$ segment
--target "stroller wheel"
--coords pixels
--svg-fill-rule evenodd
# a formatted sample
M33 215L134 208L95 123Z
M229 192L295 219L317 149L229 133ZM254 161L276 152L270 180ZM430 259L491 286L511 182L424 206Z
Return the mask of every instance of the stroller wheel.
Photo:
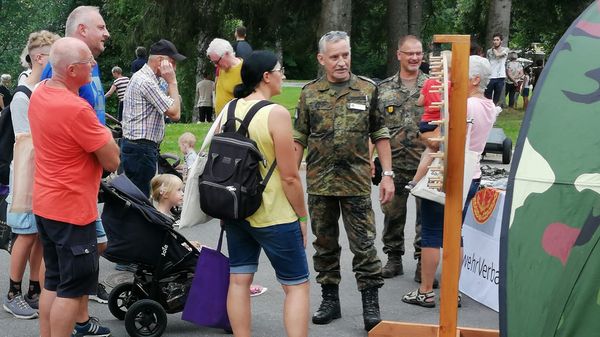
M166 313L162 306L157 302L149 299L143 299L136 302L130 307L125 316L125 326L129 336L136 337L158 337L162 335L167 325L167 318Z
M128 308L132 306L135 302L139 300L138 296L133 292L133 284L130 282L126 282L117 285L111 292L109 296L108 303L108 308L115 318L122 320L124 319Z

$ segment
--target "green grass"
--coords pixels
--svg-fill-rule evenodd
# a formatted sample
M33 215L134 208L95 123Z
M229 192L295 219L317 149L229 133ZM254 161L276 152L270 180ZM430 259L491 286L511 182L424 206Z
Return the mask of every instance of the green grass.
M178 141L179 136L185 132L191 132L197 137L196 150L199 150L203 140L210 127L209 123L196 124L192 123L188 124L173 123L166 125L165 137L161 145L161 153L171 153L179 155L181 157L182 155L179 150ZM289 110L291 115L293 116L301 89L300 87L283 87L280 95L273 97L273 101L283 106Z
M167 124L164 141L161 145L161 152L177 154L181 156L178 146L178 137L183 133L187 131L191 132L196 136L197 140L196 149L198 150L210 126L210 123L194 124L182 124L177 123L173 124ZM518 136L519 131L524 114L524 110L518 110L505 108L496 121L496 127L502 127L505 133L515 144ZM290 111L292 117L297 104L301 89L300 87L283 87L280 95L273 97L273 101L284 106ZM521 98L519 98L518 106L522 106Z
M500 114L497 119L495 126L503 129L505 134L511 139L513 143L513 148L516 142L524 115L525 111L521 109L517 110L510 108L505 108Z

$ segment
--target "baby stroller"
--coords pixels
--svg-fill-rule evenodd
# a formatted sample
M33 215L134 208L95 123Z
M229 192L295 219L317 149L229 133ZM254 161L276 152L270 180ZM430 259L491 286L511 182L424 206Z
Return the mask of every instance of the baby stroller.
M167 313L175 313L183 311L192 282L199 251L184 237L173 229L173 220L155 209L149 200L125 175L120 175L108 182L102 182L101 189L105 205L102 215L102 219L108 238L108 246L104 254L109 261L128 264L133 263L138 265L133 281L117 285L110 293L108 303L110 312L119 320L125 320L125 326L129 336L161 336L167 325Z

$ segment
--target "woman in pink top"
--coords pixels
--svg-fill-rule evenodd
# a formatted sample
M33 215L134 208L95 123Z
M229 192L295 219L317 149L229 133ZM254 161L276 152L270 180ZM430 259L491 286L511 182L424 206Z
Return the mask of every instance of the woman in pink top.
M490 67L489 61L483 57L475 56L470 56L469 71L469 97L467 101L467 118L473 121L470 130L470 135L469 150L479 153L475 171L463 210L463 221L471 200L479 188L481 177L480 162L488 137L497 117L498 109L495 105L492 100L485 97L484 92L487 86L482 77L476 77L481 74L486 74L486 70Z
M421 236L422 258L421 283L419 288L404 295L402 299L403 302L430 308L436 306L436 295L433 290L433 283L440 258L440 248L442 247L443 239L444 205L425 199L421 199L421 217L422 229ZM479 56L470 56L469 69L469 97L467 101L467 117L473 119L470 134L470 150L482 153L488 136L496 117L496 109L493 101L484 97L484 91L488 84L491 72L491 68L488 60ZM481 173L478 167L472 181L465 207L479 187ZM460 294L458 304L460 305Z

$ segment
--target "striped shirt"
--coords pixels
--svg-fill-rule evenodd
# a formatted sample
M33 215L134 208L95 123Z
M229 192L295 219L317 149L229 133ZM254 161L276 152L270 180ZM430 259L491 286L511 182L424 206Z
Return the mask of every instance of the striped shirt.
M124 138L131 140L146 139L157 143L161 142L164 136L165 125L164 118L164 113L174 104L174 100L168 96L160 89L157 77L149 66L146 64L138 71L131 78L124 97L123 118L122 126Z
M116 88L116 90L119 101L123 101L124 99L126 90L130 81L128 77L123 76L114 80L113 84Z

